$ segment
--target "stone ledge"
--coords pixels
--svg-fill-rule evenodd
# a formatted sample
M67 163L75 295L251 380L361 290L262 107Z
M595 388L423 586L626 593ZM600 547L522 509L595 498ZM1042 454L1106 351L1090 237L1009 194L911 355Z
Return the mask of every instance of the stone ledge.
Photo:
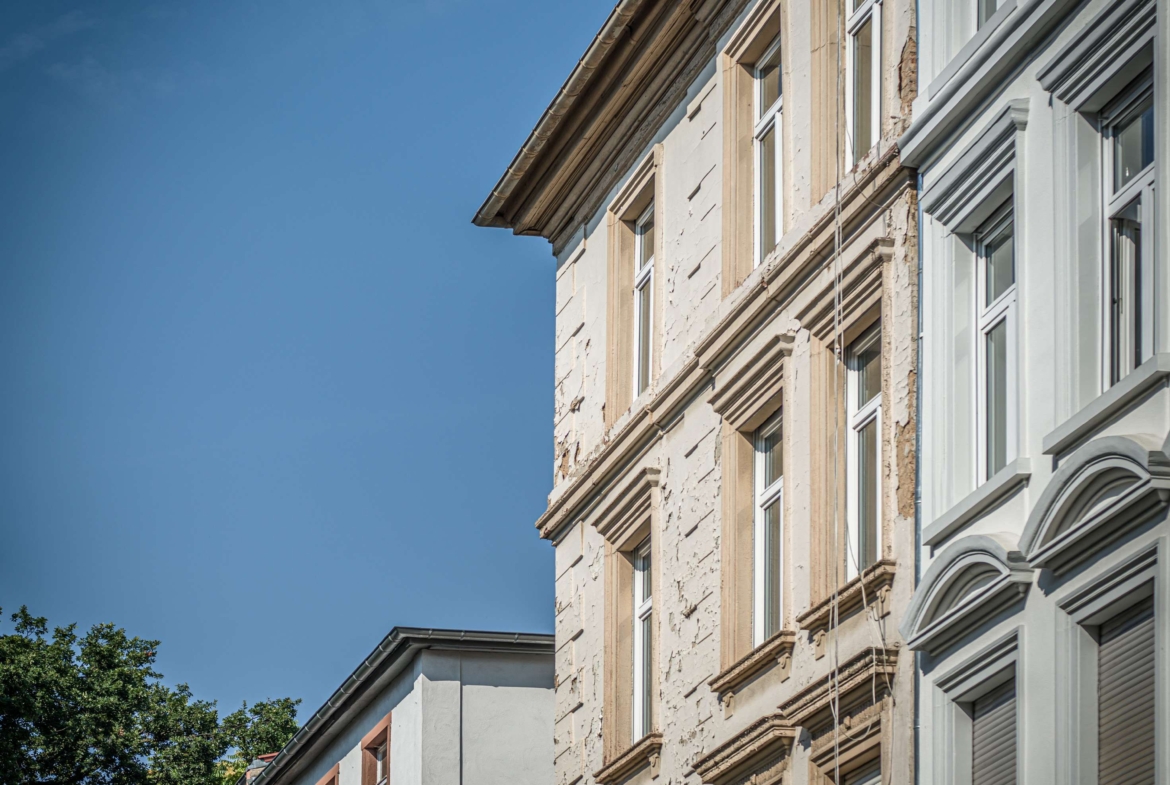
M766 765L770 758L782 759L791 749L798 732L779 712L761 718L706 755L696 760L693 767L703 782L712 785L726 785L743 780L745 776L756 773L750 770Z
M895 676L898 653L897 647L881 649L870 647L839 666L838 671L837 690L833 689L830 679L819 679L781 705L780 710L793 724L804 727L812 734L833 720L832 698L837 694L839 710L846 709L860 694L869 697L874 693L874 680L878 681L876 693L879 698L890 691L887 686Z
M883 560L867 568L861 574L844 585L837 593L837 610L838 620L862 608L864 604L877 602L880 617L890 613L888 596L895 574L896 562L892 560ZM832 627L833 599L831 595L796 618L799 628L813 633L819 647L824 635Z
M787 677L795 644L796 633L790 630L782 630L707 682L712 690L719 695L732 693L754 676L765 669L779 665L783 674L782 679Z
M658 774L663 737L658 731L648 734L593 775L596 782L602 785L622 782L641 769L649 767L651 771L651 778L656 778Z

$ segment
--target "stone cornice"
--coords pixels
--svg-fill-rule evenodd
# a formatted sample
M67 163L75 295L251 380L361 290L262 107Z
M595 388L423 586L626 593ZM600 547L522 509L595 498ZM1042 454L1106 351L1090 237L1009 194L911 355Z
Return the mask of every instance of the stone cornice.
M889 611L885 590L892 585L895 575L896 562L889 560L883 560L864 570L862 574L845 584L837 593L837 616L839 620L863 607L866 603L878 606L880 616ZM830 596L798 616L796 620L801 629L816 633L827 631L832 625L834 599Z
M694 762L694 769L704 783L715 785L727 785L741 780L743 776L773 757L782 757L790 751L798 731L778 712L756 721L724 743Z
M599 514L594 521L594 525L600 534L608 540L616 543L621 541L641 523L649 517L653 503L652 490L658 487L660 480L660 469L656 467L645 467L632 478Z
M763 669L778 665L786 673L791 663L791 658L795 645L795 631L782 630L710 680L708 684L714 692L720 695L734 691Z
M781 249L741 287L725 300L709 328L687 356L673 368L667 369L645 404L619 419L594 455L584 459L564 488L555 490L548 507L535 524L542 538L551 539L565 526L577 521L641 454L651 447L682 413L711 384L715 372L772 315L808 287L816 285L812 271L832 258L834 239L834 213L831 195L820 203L805 232L783 237ZM913 173L901 165L894 147L867 168L856 173L850 186L841 190L842 236L846 238L902 193L913 188Z
M895 675L898 652L896 646L884 650L871 647L838 666L838 687L834 691L830 676L821 678L782 704L780 710L793 724L804 727L814 734L822 727L832 723L834 707L832 701L835 693L838 697L838 706L843 709L857 702L858 697L868 698L876 693L879 698L890 692L890 686Z
M761 348L737 367L717 379L718 383L708 399L713 409L736 428L742 428L749 418L780 392L783 378L783 359L792 353L793 338L789 335L776 335L768 339Z
M648 734L615 759L593 774L594 780L601 785L620 782L645 767L650 767L655 777L658 768L663 742L663 735L657 731Z

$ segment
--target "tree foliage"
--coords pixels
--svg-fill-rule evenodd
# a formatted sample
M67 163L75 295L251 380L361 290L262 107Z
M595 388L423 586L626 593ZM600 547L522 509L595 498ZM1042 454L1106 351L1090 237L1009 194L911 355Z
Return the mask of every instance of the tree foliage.
M286 698L245 706L220 720L215 702L197 700L185 683L169 688L154 667L159 642L132 637L112 624L97 624L79 638L75 625L55 628L50 636L46 618L33 617L24 606L11 617L16 627L12 634L0 635L0 770L11 785L40 783L61 785L232 785L253 757L282 748L296 730L296 701Z

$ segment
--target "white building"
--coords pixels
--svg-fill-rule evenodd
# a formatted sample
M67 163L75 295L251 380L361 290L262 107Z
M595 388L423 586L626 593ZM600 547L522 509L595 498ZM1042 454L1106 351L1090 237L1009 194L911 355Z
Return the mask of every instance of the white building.
M1170 523L1170 322L1168 74L1167 0L919 0L919 88L911 126L899 141L904 162L919 170L922 268L920 374L921 580L901 628L920 665L920 783L935 785L978 783L1162 783L1170 781Z
M553 637L549 635L394 628L250 785L440 785L547 785L552 781Z

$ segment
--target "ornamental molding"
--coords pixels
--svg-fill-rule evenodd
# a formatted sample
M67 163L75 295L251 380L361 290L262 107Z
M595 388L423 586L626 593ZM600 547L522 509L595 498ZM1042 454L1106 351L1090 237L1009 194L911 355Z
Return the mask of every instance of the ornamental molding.
M774 713L758 720L707 754L695 760L693 767L703 783L711 785L729 785L742 782L755 782L761 778L772 782L771 776L780 774L799 732L781 713Z
M943 550L926 571L908 606L900 631L909 648L935 654L952 646L980 626L1021 602L1032 584L1033 571L1020 552L1007 544L1007 535L973 535L959 539Z
M1087 559L1109 544L1166 510L1170 502L1170 460L1165 442L1151 435L1141 435L1103 437L1089 442L1071 454L1051 478L1028 520L1020 539L1020 549L1033 567L1049 569L1059 575Z
M893 646L883 649L871 646L836 668L837 677L835 683L831 673L815 682L780 705L780 710L793 724L806 728L814 737L833 725L834 697L842 714L854 706L875 705L875 695L878 700L891 693L898 657L898 647Z
M738 430L744 430L750 427L753 419L779 401L783 389L784 361L792 352L793 336L786 335L773 335L755 352L745 357L738 357L729 363L728 367L715 374L714 388L707 400L715 411Z
M651 779L658 776L663 738L662 733L654 732L646 735L623 753L594 774L593 778L600 785L608 785L626 780L633 774L645 768L650 768Z
M607 540L616 545L624 543L630 535L639 530L650 518L657 504L657 493L660 483L661 473L659 467L643 467L634 474L608 501L607 505L599 511L593 523L598 532Z
M717 695L725 697L732 694L763 670L774 667L779 668L781 680L787 679L790 671L792 658L796 640L796 632L789 630L782 630L707 682L710 687Z
M890 613L889 595L896 573L896 560L882 560L867 568L859 575L840 588L835 599L832 595L818 603L797 617L796 621L800 628L813 633L818 649L817 657L822 656L824 634L846 618L869 605L876 606L879 618ZM834 622L834 607L836 611L836 624Z

